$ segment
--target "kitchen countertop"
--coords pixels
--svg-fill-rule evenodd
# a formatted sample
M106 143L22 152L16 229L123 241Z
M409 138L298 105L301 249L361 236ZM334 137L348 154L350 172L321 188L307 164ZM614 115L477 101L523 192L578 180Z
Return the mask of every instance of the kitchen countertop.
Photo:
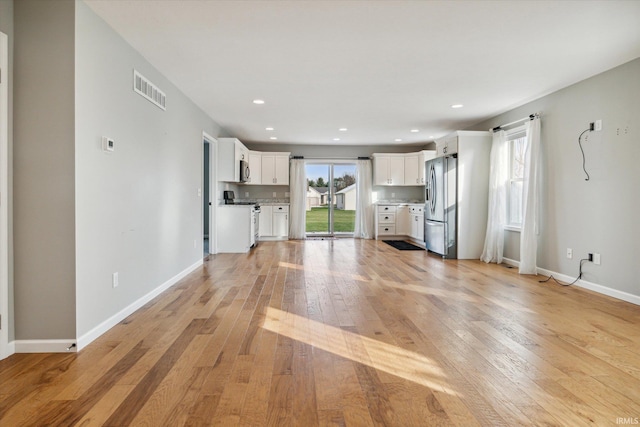
M404 205L424 205L425 203L424 201L416 200L379 200L374 203L376 205L393 205L397 206Z

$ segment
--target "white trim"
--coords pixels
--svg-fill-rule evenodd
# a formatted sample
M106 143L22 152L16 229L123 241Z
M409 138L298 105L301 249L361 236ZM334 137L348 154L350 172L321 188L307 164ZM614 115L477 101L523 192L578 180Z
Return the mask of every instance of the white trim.
M78 351L85 347L113 327L140 308L164 291L175 284L187 275L203 265L203 260L199 259L196 263L188 267L162 284L158 287L115 314L82 336L77 339L77 349Z
M77 352L76 347L66 350L75 343L75 339L70 338L68 339L32 340L18 340L14 341L16 353L56 353Z
M575 286L593 291L597 293L605 295L638 305L640 305L640 296L621 291L597 284L584 280L579 280L572 286ZM548 276L553 275L558 280L567 283L573 282L576 278L564 274L537 267L537 273L539 274ZM519 261L506 258L502 258L504 263L512 266L519 267Z
M9 190L8 183L8 112L8 38L6 34L0 32L0 68L2 75L2 82L0 86L0 314L2 321L0 328L0 360L12 355L16 346L9 346L9 288L8 271L9 267L8 256L9 233L8 222L8 194Z

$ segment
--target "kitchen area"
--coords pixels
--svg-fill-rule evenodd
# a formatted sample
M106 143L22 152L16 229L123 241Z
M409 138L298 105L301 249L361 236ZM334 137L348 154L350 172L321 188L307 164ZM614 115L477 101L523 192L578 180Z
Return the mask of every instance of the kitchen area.
M217 154L217 192L219 197L211 203L217 203L216 209L217 253L247 253L262 240L287 240L289 228L289 152L262 152L249 150L242 142L235 138L219 138Z
M372 187L374 238L380 240L403 240L423 248L446 259L478 259L482 251L487 221L488 176L491 139L490 132L458 131L435 141L427 150L405 153L371 153L373 170ZM217 154L217 201L216 228L218 253L247 253L263 240L288 240L290 217L289 166L290 152L264 152L248 150L237 138L219 138Z

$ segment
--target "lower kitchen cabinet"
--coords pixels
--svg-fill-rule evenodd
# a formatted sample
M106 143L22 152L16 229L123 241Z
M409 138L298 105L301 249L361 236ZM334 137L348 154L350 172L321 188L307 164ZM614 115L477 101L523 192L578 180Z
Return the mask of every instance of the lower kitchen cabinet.
M289 205L271 205L269 206L261 205L261 210L259 222L259 235L260 239L270 240L283 239L288 239L289 219Z
M389 238L403 236L410 237L420 244L424 244L424 215L423 211L424 207L422 205L400 204L378 204L376 212L376 238Z

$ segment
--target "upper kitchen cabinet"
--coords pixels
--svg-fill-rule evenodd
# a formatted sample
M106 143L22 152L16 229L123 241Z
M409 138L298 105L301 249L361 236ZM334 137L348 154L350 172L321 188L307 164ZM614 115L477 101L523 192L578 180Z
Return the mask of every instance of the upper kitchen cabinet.
M254 151L249 151L248 157L250 173L249 179L246 182L246 184L254 185L258 185L262 184L262 153Z
M404 185L418 185L422 184L421 179L423 174L420 171L420 153L411 153L404 156ZM423 169L425 164L422 164Z
M436 141L436 157L446 156L449 155L454 154L458 152L458 136L449 136Z
M262 185L289 185L289 161L290 153L272 153L262 152L262 159L261 182Z
M427 181L426 179L426 175L425 162L432 159L436 157L436 150L424 150L419 153L419 167L420 185L425 185Z
M405 185L405 154L387 153L382 154L378 153L374 153L373 155L374 163L374 185Z
M248 161L249 151L242 142L235 138L218 138L218 143L217 176L219 181L228 182L240 182L240 161Z

